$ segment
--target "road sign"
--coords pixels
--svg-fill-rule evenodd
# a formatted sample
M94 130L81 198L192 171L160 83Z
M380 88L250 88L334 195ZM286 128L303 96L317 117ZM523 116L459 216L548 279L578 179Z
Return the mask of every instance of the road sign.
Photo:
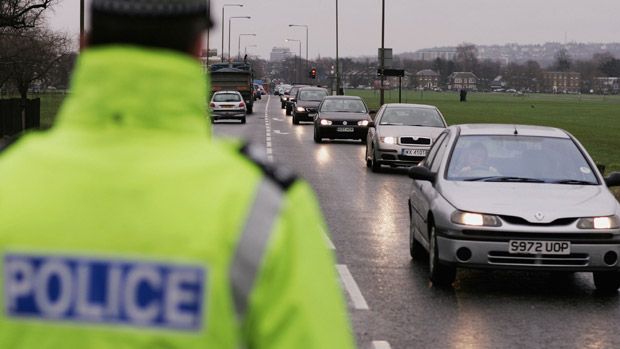
M391 67L392 65L393 60L392 49L390 48L385 48L383 49L379 48L378 50L378 54L379 66L381 66L381 62L383 59L383 66L384 68Z
M402 69L383 69L383 73L381 69L378 69L377 71L377 75L379 76L383 75L384 76L403 77L405 76L405 71Z

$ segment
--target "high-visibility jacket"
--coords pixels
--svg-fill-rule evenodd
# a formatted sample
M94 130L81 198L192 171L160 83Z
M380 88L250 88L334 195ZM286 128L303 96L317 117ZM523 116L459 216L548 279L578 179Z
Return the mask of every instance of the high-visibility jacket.
M354 343L332 256L325 243L324 224L316 199L307 183L289 177L267 164L262 168L240 152L237 145L211 139L205 110L208 86L200 64L190 57L168 51L122 46L93 48L81 54L73 77L71 92L62 106L55 126L49 131L26 135L0 154L0 348L287 348L352 348Z

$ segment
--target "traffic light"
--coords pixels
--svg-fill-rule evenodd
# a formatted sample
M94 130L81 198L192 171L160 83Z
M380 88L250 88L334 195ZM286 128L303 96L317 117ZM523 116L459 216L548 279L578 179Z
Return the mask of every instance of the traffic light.
M317 75L317 70L316 68L312 68L309 73L309 77L312 79L316 79Z

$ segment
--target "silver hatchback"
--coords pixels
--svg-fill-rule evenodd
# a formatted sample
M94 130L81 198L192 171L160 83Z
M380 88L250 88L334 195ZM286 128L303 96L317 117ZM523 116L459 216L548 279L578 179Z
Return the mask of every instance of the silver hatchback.
M620 185L620 173L612 173L607 179L603 177L584 148L572 135L561 129L534 126L477 124L451 126L438 137L427 158L417 166L411 168L409 174L414 180L409 200L410 224L410 253L416 258L428 252L430 276L434 284L449 285L454 281L457 267L585 272L593 272L596 289L604 291L616 291L620 286L620 205L607 187Z
M373 122L369 124L369 128L366 147L366 164L373 172L377 172L381 169L381 165L400 166L411 166L417 164L425 158L434 140L447 126L442 114L435 106L416 104L394 104L384 104L379 110Z
M241 94L237 91L218 91L213 94L210 104L211 121L214 122L217 120L239 120L242 124L246 124L246 105Z

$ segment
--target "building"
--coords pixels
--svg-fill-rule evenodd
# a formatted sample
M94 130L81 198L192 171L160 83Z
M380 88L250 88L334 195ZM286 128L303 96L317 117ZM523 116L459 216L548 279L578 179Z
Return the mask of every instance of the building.
M270 55L270 61L273 62L281 62L293 56L290 50L290 48L286 47L273 47L273 48Z
M448 90L460 90L462 89L476 91L477 89L478 77L471 72L453 72L448 78Z
M418 88L431 89L437 88L439 85L440 74L434 71L429 69L425 69L420 71L416 73L416 82Z
M576 72L543 72L543 87L545 92L554 93L579 93L581 85L581 77L580 73Z
M620 78L616 77L596 77L593 82L593 89L595 93L602 94L616 94L620 93Z
M493 91L500 92L505 90L507 85L506 80L502 77L504 76L498 75L500 76L495 77L491 83L490 84L491 91Z

